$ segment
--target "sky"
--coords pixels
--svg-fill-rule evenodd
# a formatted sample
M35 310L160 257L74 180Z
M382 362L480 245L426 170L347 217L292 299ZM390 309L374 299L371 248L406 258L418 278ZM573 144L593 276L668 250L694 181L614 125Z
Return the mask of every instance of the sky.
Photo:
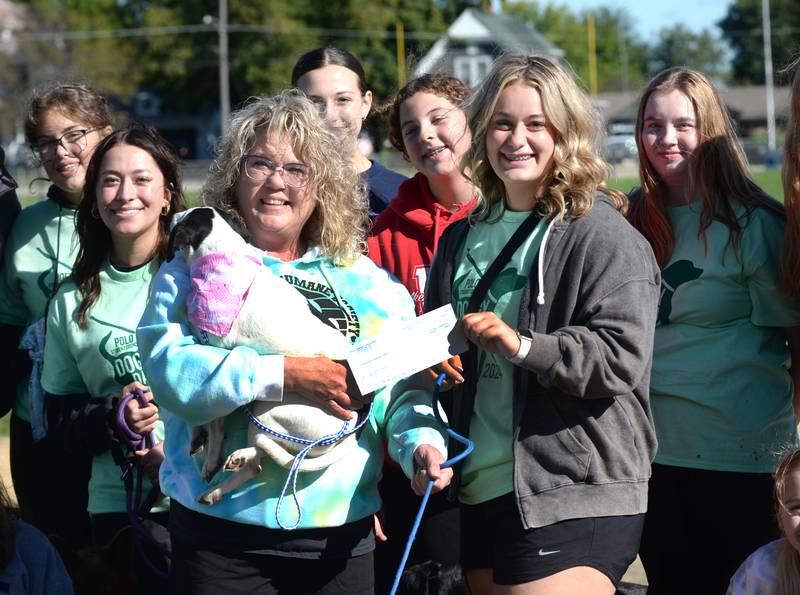
M626 9L632 20L639 28L639 36L643 41L648 41L657 34L660 29L666 26L673 26L681 22L690 29L694 31L699 31L705 28L711 28L713 32L719 35L719 30L715 27L715 23L723 18L727 12L730 0L658 0L654 2L643 0L551 0L554 4L565 5L574 11L578 11L588 8L603 6Z

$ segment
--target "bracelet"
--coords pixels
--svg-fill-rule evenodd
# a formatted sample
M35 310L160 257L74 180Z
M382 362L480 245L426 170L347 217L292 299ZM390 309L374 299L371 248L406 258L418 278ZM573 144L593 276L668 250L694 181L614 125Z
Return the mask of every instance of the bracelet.
M529 353L533 343L532 338L520 335L518 331L515 332L520 341L520 346L517 352L512 356L505 358L514 365L519 365L525 360Z

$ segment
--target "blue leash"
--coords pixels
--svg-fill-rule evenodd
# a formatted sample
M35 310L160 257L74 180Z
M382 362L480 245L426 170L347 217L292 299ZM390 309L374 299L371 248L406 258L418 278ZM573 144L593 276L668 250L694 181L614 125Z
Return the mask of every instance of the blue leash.
M369 420L372 410L372 403L361 421L350 429L347 421L343 422L343 426L338 432L325 436L313 441L274 430L262 423L252 412L249 406L243 407L251 422L262 431L280 439L304 445L292 461L287 478L282 488L276 508L276 521L283 530L294 530L299 526L302 520L302 509L296 493L296 485L299 469L303 461L313 448L335 444L349 435L355 433ZM291 494L297 513L296 522L290 526L284 525L280 513L290 482L291 484Z
M446 374L440 374L436 382L432 397L432 406L435 418L442 425L449 436L453 439L465 445L465 450L452 458L441 463L440 468L447 468L452 466L467 457L474 450L474 443L468 439L456 433L444 422L439 411L439 397L441 385L446 377ZM431 479L422 498L421 503L405 547L404 553L397 570L390 594L394 595L397 591L400 581L427 504L430 497L435 480Z

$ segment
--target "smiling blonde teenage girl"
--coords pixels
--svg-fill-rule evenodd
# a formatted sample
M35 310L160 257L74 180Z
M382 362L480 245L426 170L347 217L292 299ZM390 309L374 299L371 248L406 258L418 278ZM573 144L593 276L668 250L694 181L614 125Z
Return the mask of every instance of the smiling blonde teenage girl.
M466 105L474 141L463 162L481 193L472 220L455 223L442 236L433 263L426 296L426 310L451 302L471 347L462 359L463 375L450 368L455 380L452 426L475 441L475 450L457 472L457 493L462 506L462 562L473 594L611 593L636 554L647 501L647 481L656 443L647 401L652 335L660 278L650 247L623 218L624 196L603 186L609 168L597 154L598 116L570 74L549 58L533 56L501 57Z
M29 104L25 125L26 139L51 183L46 199L24 209L15 222L6 245L0 295L0 352L6 387L3 398L14 405L11 423L11 468L14 488L23 518L37 525L46 533L56 533L74 545L88 540L88 518L85 513L86 494L85 481L88 471L88 460L73 460L70 466L64 466L57 451L45 437L43 400L29 392L28 370L32 367L27 353L17 349L22 329L44 318L47 303L59 281L69 275L78 251L78 242L75 236L75 214L84 184L86 169L97 143L111 131L111 116L105 99L89 87L79 84L59 84L34 94Z
M637 125L642 188L633 195L630 219L652 245L663 275L654 349L651 394L659 445L650 486L650 502L643 535L641 554L652 593L722 593L734 571L751 551L775 536L772 512L770 473L781 445L797 443L794 375L799 367L788 367L796 354L800 306L781 292L779 259L785 224L783 207L764 193L750 178L745 158L722 99L703 74L682 67L661 72L648 85L638 106Z
M291 79L292 85L303 91L319 108L324 120L329 124L351 158L351 162L367 185L369 194L369 216L374 217L384 210L396 193L399 185L406 177L388 169L377 161L369 159L361 153L358 147L359 134L372 106L373 96L366 83L363 66L354 56L345 50L333 47L325 47L311 50L299 58L293 69Z

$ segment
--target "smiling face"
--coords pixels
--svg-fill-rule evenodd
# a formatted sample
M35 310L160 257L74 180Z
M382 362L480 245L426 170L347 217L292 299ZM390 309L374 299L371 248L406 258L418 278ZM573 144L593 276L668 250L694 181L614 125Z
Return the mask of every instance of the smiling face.
M400 107L399 112L403 143L409 159L416 169L428 178L440 177L461 176L459 169L461 158L470 146L471 139L464 112L452 104L448 99L426 92L420 92L405 100Z
M666 185L672 190L682 192L688 184L691 163L700 143L696 113L691 100L681 91L675 89L670 91L656 91L649 97L644 111L641 138L647 160Z
M146 252L149 246L153 251L158 243L159 223L162 209L169 204L170 194L165 185L164 177L154 158L146 151L133 145L121 144L108 150L102 159L96 189L97 210L102 220L111 233L115 254L119 261L124 261L120 254L121 248L135 242L144 247Z
M279 258L292 259L299 257L305 247L301 245L302 230L316 208L313 187L313 179L303 187L297 188L287 186L280 172L273 171L261 182L250 179L242 168L234 188L238 209L252 238L252 243L261 249L276 253ZM283 139L268 138L264 127L256 130L253 142L248 151L248 155L261 156L277 164L302 163L291 143Z
M489 123L486 135L486 152L491 167L505 187L507 207L512 210L531 210L544 189L550 174L555 145L555 136L544 113L540 94L535 88L523 83L514 83L503 89Z
M99 141L110 132L110 129L101 129L88 133L85 137L82 150L73 152L68 151L60 144L50 147L46 156L41 156L42 164L49 179L59 188L63 191L73 204L78 204L85 183L86 169L96 146ZM71 131L91 129L93 126L77 121L55 109L49 109L40 116L36 131L36 141L46 141L60 138L66 133Z
M336 65L328 65L308 72L297 80L297 85L319 108L322 116L342 141L355 144L363 122L370 110L373 96L369 90L362 94L357 74L350 69Z
M796 550L800 553L800 469L796 469L786 474L784 478L783 491L781 502L778 507L777 514L780 528L786 538L792 546Z

